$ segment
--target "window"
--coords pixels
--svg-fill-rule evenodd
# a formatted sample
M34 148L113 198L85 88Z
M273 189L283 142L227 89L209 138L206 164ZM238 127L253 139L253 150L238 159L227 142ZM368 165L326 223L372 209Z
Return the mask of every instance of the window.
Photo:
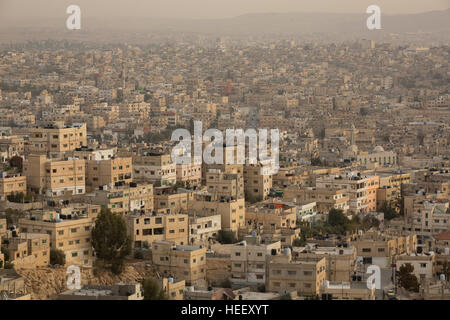
M363 247L362 252L371 252L371 248L364 248Z

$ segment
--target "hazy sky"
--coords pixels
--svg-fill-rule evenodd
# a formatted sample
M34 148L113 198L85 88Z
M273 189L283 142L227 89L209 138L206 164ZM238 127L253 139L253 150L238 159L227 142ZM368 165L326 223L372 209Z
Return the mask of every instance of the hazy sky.
M415 13L450 8L450 0L0 0L0 19L16 19L32 17L38 18L49 17L59 18L67 16L65 10L71 3L81 6L82 13L85 17L116 16L159 18L226 18L248 13L273 12L329 12L352 13L365 13L366 8L370 5L375 4L380 6L383 14L398 14Z

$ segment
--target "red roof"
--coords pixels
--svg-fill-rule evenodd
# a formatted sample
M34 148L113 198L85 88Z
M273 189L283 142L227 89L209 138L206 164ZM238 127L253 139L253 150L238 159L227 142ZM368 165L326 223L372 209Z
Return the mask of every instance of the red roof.
M437 240L450 240L450 232L444 232L440 233L436 235L434 235L434 238Z

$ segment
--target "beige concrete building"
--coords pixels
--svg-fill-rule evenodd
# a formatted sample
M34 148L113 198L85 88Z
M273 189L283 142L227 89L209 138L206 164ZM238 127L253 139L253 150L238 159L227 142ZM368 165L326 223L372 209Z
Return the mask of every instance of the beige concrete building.
M64 160L55 160L49 159L44 155L38 155L32 154L24 162L24 174L26 175L27 179L28 188L32 191L39 194L44 194L49 197L55 197L85 194L85 167L84 160L80 160L77 158L68 158Z
M370 186L371 181L371 177L367 176L363 176L357 172L348 172L345 176L339 175L319 177L316 180L316 188L328 189L332 188L345 189L349 197L349 211L354 213L367 212L369 211L369 198L368 189ZM375 194L375 202L376 200L376 192ZM374 205L376 206L376 201Z
M57 158L62 156L67 151L73 150L76 148L88 145L87 144L87 131L85 123L77 123L70 126L66 126L61 123L56 123L52 126L31 128L28 131L29 136L28 147L28 153L45 154L52 158Z
M248 165L244 165L243 171L245 190L246 198L252 202L257 201L263 201L267 199L269 194L272 187L272 176L268 170L269 166L252 165L246 164Z
M244 177L240 174L223 173L218 169L210 169L206 174L206 182L207 190L209 193L217 195L219 198L224 197L228 197L236 199L240 199L244 197Z
M266 282L266 277L270 255L274 253L279 254L281 253L281 242L279 241L271 243L261 243L261 237L256 235L251 235L244 238L244 241L234 244L231 248L231 276L230 280L235 284L244 285L252 285L259 284L264 285Z
M77 209L73 208L66 213L58 213L55 211L39 211L31 212L29 218L25 219L19 219L19 227L22 233L41 233L50 235L50 247L61 250L65 253L67 265L91 266L95 258L91 242L91 231L95 220L100 210L100 206L79 205ZM74 211L85 212L80 214L72 213Z
M376 300L375 291L375 287L368 289L365 282L361 284L359 283L341 282L331 281L325 280L320 289L320 296L324 298L325 297L331 297L332 300Z
M17 193L21 193L26 194L27 192L27 181L26 176L18 173L16 174L9 174L6 172L2 172L0 176L0 200L5 199L9 195Z
M201 215L205 213L198 213L190 211L189 220L189 242L191 245L198 244L208 244L210 239L216 237L219 231L222 229L221 224L221 215L217 214Z
M229 198L225 199L220 199L213 195L206 193L196 193L193 198L189 203L188 211L192 210L200 214L217 214L221 216L221 222L222 230L231 231L237 233L239 229L245 225L245 201L243 198L239 199L233 199Z
M397 256L396 259L396 270L398 271L402 265L410 264L414 267L413 273L419 281L419 283L424 281L426 279L433 279L435 275L436 271L436 256L433 251L428 254L417 254L415 253Z
M136 181L142 181L149 182L157 186L167 186L172 185L176 183L177 176L176 171L176 164L172 162L170 154L151 153L141 156L134 156L133 159L134 177Z
M294 247L292 253L295 258L300 260L317 257L326 257L326 279L333 282L347 282L351 280L351 277L357 269L356 263L357 251L355 247L320 247L313 243L309 243L304 247Z
M191 197L191 193L187 191L180 189L176 190L170 187L155 187L154 190L154 200L155 210L159 212L172 213L187 213L188 207L188 202Z
M345 189L321 188L308 187L304 188L293 186L284 190L283 199L290 201L301 203L315 202L317 207L317 213L328 213L332 208L337 209L343 210L344 213L349 210L349 197Z
M167 241L156 241L153 243L152 254L152 259L153 263L159 272L163 274L166 278L168 276L180 280L185 280L187 285L191 285L199 281L206 279L206 248L201 246L185 246L177 245L173 242Z
M317 296L320 292L320 287L326 279L326 257L319 257L306 260L294 260L289 249L285 249L284 253L280 255L275 255L271 256L267 275L266 291L279 292L289 292L296 291L299 296Z
M16 268L32 268L49 266L50 260L50 237L48 234L32 233L21 233L16 236L2 238L2 246L9 251L10 261Z
M364 264L362 265L372 264L377 265L382 268L387 267L394 263L395 257L404 254L411 254L417 250L417 235L401 236L392 236L384 235L378 232L370 232L361 236L360 236L349 244L357 249L357 264Z
M246 224L250 226L254 226L255 228L267 230L284 229L289 229L296 228L297 210L296 206L281 202L273 202L265 201L267 202L258 203L246 209Z
M126 216L126 219L128 232L131 236L133 243L133 247L140 248L147 246L151 247L155 241L164 240L171 241L182 246L188 244L188 214L132 214Z
M176 181L179 182L183 183L184 186L189 187L197 186L201 185L202 177L202 166L199 164L192 163L190 164L177 164L176 167Z
M163 277L165 278L158 279L159 284L169 299L170 300L183 300L185 288L185 280L182 280L175 282L173 278L169 278Z
M111 188L105 187L95 191L95 197L91 200L96 204L103 205L110 209L114 213L118 213L122 215L126 215L130 213L139 213L143 212L147 213L154 210L154 204L153 185L149 184L143 184L129 183L131 184Z
M110 159L100 160L86 160L86 181L87 185L94 189L100 186L106 185L109 186L123 184L129 184L132 180L132 157L120 157L116 158L114 157Z

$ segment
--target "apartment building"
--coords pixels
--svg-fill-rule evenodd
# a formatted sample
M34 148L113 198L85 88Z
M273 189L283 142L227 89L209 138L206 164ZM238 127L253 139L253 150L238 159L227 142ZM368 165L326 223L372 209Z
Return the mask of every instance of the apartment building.
M418 238L418 245L423 251L427 251L432 247L433 241L432 239L433 235L445 232L450 231L450 216L449 201L445 200L439 200L427 199L423 196L413 196L411 197L405 197L405 210L406 222L404 227L408 230L417 234Z
M231 248L231 276L230 280L235 284L242 285L264 285L266 282L266 277L270 255L274 253L279 254L281 253L281 242L277 241L272 243L262 243L260 236L255 234L244 237L244 241L234 244Z
M297 211L297 207L292 204L281 202L269 202L267 201L259 203L247 208L245 217L247 225L266 230L285 229L289 229L296 228Z
M155 241L164 240L173 242L180 245L188 244L189 225L188 214L148 214L130 214L126 216L126 221L128 232L131 236L134 248L151 247Z
M366 212L376 212L377 208L377 191L379 188L379 177L377 176L369 176L367 179L367 202L368 206L367 207Z
M197 186L201 185L202 177L202 168L201 164L198 164L192 163L190 164L176 164L176 180L177 182L181 182L185 187L190 187Z
M357 256L357 264L368 265L373 264L383 268L390 266L394 262L396 257L403 254L408 254L416 252L418 241L416 235L396 236L385 235L378 232L369 232L359 237L350 242L350 245L356 248Z
M268 196L272 187L272 176L270 173L269 166L255 165L246 164L243 169L243 173L245 184L244 183L246 197L255 201L263 201L268 199Z
M102 160L86 160L86 184L95 189L96 188L105 185L109 186L121 183L128 184L132 181L132 157L111 157L113 158Z
M368 188L372 182L375 184L374 180L366 176L361 176L361 174L356 172L351 172L343 176L339 175L333 176L318 177L316 180L316 188L328 189L333 188L345 189L349 197L349 211L353 213L368 212L369 208ZM375 193L375 207L376 205L376 191Z
M326 279L326 257L321 257L304 260L294 260L289 248L285 248L284 253L277 255L271 255L269 263L267 277L266 291L275 292L289 292L296 291L299 296L317 296L320 292L320 287Z
M332 209L339 209L346 213L349 209L349 197L345 189L330 188L332 189L322 188L309 187L303 188L295 186L284 189L283 199L287 201L291 201L301 203L316 202L317 212L320 213L328 213Z
M331 281L325 280L320 289L320 295L323 301L326 296L327 300L330 298L333 300L376 300L376 289L377 288L373 287L369 290L366 283L353 283L342 281Z
M134 156L133 159L134 177L136 181L144 181L149 182L157 186L167 186L175 184L177 177L176 164L172 162L170 154L153 153L149 153L142 156Z
M217 214L221 216L221 222L222 230L231 231L235 232L237 234L238 230L245 225L245 199L217 198L219 197L206 193L195 193L193 199L188 202L188 211L194 211L200 214Z
M383 186L385 187L378 188L376 192L376 202L377 210L378 210L382 207L385 202L388 203L392 203L398 200L401 195L397 188L396 188L389 186Z
M80 204L68 208L60 213L54 211L32 211L28 218L19 219L19 227L22 233L38 233L50 235L50 248L62 250L65 254L66 258L66 265L92 266L95 259L91 241L91 231L97 215L100 210L100 206L95 206Z
M362 165L366 165L369 163L376 162L382 166L395 166L398 162L398 158L396 153L392 151L385 151L382 146L377 146L370 152L360 152L357 156L357 162Z
M34 192L40 194L44 194L49 197L56 196L79 195L85 193L85 166L84 161L77 158L67 158L63 160L48 159L45 155L39 154L41 155L31 154L24 162L24 175L26 176L29 189Z
M316 257L326 257L326 279L333 282L346 282L350 281L351 277L357 269L356 263L357 251L355 247L348 246L346 247L341 246L339 247L320 247L316 244L312 243L308 243L305 247L294 247L292 253L295 258L301 260Z
M0 177L0 200L4 200L7 196L13 194L20 193L27 194L27 177L19 173L15 173L1 172Z
M176 282L173 278L168 278L164 277L160 279L158 279L158 283L169 299L170 300L183 300L185 288L186 287L185 282L186 284L185 280L181 280Z
M2 245L9 253L10 261L15 267L22 268L28 268L45 267L49 265L50 261L50 237L48 234L32 233L20 233L15 236L5 237L2 238Z
M154 205L153 184L139 184L132 182L130 184L115 186L112 188L99 186L99 190L95 190L95 197L92 199L93 203L105 206L110 209L113 213L117 213L122 215L126 215L130 213L139 213L143 212L147 213L154 210Z
M198 213L190 211L189 222L189 242L191 245L196 244L207 244L211 238L215 238L220 230L222 229L221 222L222 217L218 214L212 214Z
M45 154L52 158L57 158L66 152L87 145L87 128L85 123L75 123L70 126L66 126L60 123L56 123L45 127L37 127L28 129L29 138L28 143L28 153Z
M5 154L6 158L10 159L15 156L23 156L23 155L25 151L25 147L24 138L18 136L12 135L8 135L10 136L0 136L0 150L5 151L6 155Z
M180 189L175 190L174 188L170 187L155 187L154 190L154 204L155 210L159 212L178 213L186 213L188 209L188 202L191 196L190 192Z
M206 174L206 184L208 193L214 194L220 197L228 197L236 199L244 198L244 177L240 174L223 173L218 169L210 169Z
M169 276L178 280L185 280L187 285L191 285L199 281L206 279L206 248L201 246L197 246L177 245L173 242L161 240L163 241L156 241L153 243L152 254L152 259L153 263L159 272L163 274L164 278Z
M420 254L414 253L402 255L396 257L396 270L399 271L400 267L406 264L410 264L414 267L413 273L421 283L426 279L433 279L436 273L436 256L434 252L430 252L425 254L424 253Z

